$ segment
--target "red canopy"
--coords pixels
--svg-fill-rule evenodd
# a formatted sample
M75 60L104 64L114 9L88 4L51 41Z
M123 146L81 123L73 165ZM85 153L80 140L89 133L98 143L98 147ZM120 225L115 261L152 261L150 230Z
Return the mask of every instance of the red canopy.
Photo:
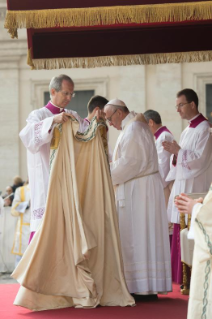
M5 26L13 36L17 36L17 28L27 28L29 55L28 63L38 69L47 69L67 67L91 67L100 66L178 62L208 61L212 60L212 41L210 41L212 32L212 1L188 1L164 0L89 0L85 1L75 0L45 1L35 0L8 0L8 12L6 17Z

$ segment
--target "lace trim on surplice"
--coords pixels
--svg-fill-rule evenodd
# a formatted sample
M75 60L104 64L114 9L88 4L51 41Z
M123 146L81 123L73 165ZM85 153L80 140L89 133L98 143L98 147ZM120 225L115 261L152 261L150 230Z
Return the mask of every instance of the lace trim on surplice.
M41 208L36 209L32 211L32 218L33 220L40 219L42 218L45 210L45 207L41 207Z
M36 144L40 143L41 139L42 141L41 132L43 124L43 120L42 122L40 122L36 124L35 125L35 144Z

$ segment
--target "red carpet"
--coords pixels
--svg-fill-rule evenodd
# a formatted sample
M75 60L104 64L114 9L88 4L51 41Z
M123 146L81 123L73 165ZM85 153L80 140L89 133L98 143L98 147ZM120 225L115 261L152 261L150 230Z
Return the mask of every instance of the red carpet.
M0 319L46 319L50 318L52 319L56 318L63 319L118 319L116 318L125 319L186 319L187 313L187 309L188 297L180 295L179 285L173 285L173 292L165 296L159 295L159 300L155 301L138 302L135 307L127 307L123 308L119 307L99 307L95 309L78 309L70 308L37 312L32 312L21 307L13 306L13 301L19 288L19 284L0 284Z

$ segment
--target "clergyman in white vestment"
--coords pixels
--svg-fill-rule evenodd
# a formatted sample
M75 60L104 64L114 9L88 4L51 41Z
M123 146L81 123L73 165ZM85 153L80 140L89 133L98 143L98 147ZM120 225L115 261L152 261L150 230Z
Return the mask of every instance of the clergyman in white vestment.
M178 197L176 201L176 205L181 213L191 213L192 215L190 230L187 237L191 239L193 238L195 242L193 258L189 302L187 319L212 318L212 242L212 184L210 189L202 204L201 205L202 199L194 200L183 194Z
M148 111L144 112L144 116L149 126L151 131L155 138L155 143L158 157L158 161L159 171L161 176L164 189L164 193L166 205L167 208L172 185L173 183L169 181L167 183L166 178L170 170L170 160L171 154L165 150L162 144L164 141L168 141L173 142L174 138L172 133L169 131L167 127L162 125L162 122L160 114L156 111L152 110L146 110ZM170 245L173 231L173 224L169 223Z
M177 93L176 108L182 119L188 120L189 124L181 135L179 145L174 141L173 143L167 141L163 142L164 149L172 154L171 160L172 162L171 168L166 180L169 181L175 181L173 185L169 200L167 213L169 221L175 224L174 227L171 256L172 262L172 272L173 282L182 283L182 269L180 251L180 246L179 231L180 233L179 216L178 211L174 204L174 198L181 193L202 193L207 192L212 180L212 137L210 134L210 126L207 120L198 110L198 95L191 89L185 89Z
M45 209L49 178L49 165L50 145L53 135L54 128L57 123L65 123L72 114L80 123L79 131L83 133L90 124L85 121L77 114L77 112L65 109L68 104L74 95L74 83L71 78L65 75L60 75L51 79L49 87L51 99L47 105L30 113L27 119L27 124L20 133L20 137L27 150L27 160L29 183L31 194L31 214L30 229L33 235L38 228L41 222Z
M167 292L172 290L170 255L170 249L168 235L168 224L162 183L158 168L157 152L152 134L143 115L130 112L124 102L116 99L109 102L105 107L106 118L110 125L121 131L113 155L113 160L111 164L111 173L113 185L116 189L116 200L119 222L120 233L125 276L128 288L131 293L147 295Z

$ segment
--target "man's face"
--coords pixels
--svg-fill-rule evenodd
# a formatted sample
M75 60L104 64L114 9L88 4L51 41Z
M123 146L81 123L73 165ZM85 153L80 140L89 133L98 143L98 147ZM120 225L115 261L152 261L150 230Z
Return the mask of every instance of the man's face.
M51 92L52 98L51 99L53 103L54 104L59 107L61 108L65 108L71 100L72 99L72 95L74 92L74 88L73 84L65 80L62 81L61 89L58 93L55 89L52 89Z
M11 187L9 186L7 186L5 190L7 191L5 192L9 195L10 193L11 195L13 191Z
M120 130L122 129L121 125L122 121L121 113L122 115L122 113L120 109L116 109L115 111L111 108L107 108L105 109L106 119L110 126L112 126L118 130Z
M192 114L193 112L191 104L194 102L188 104L188 100L187 102L185 95L182 95L176 99L176 107L177 111L180 115L182 119L186 119L188 120L192 118Z

